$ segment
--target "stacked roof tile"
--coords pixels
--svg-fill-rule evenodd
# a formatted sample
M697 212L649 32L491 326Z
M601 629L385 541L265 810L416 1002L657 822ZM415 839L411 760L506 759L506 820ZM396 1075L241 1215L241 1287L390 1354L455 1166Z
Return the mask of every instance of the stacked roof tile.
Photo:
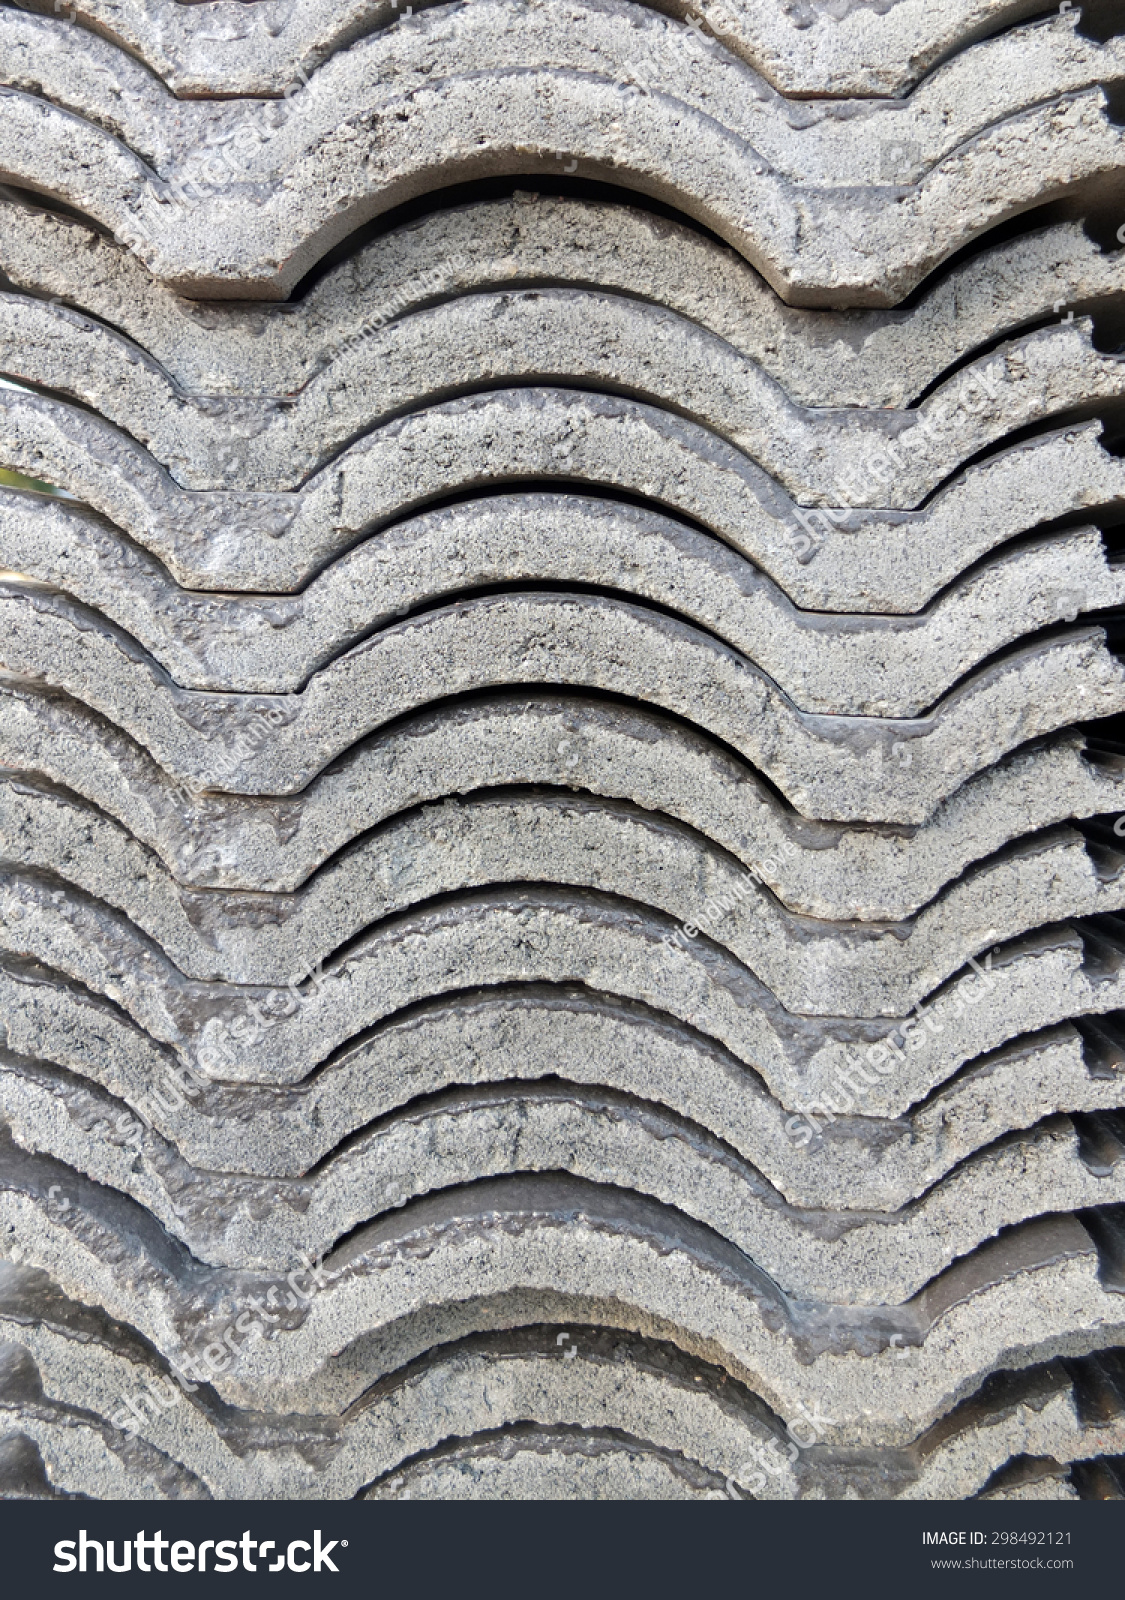
M0 16L0 782L0 1493L19 1498L1120 1498L1125 1496L1125 638L1122 310L1125 32L1100 15L1012 0L870 5L499 0L398 9L393 0L36 1Z

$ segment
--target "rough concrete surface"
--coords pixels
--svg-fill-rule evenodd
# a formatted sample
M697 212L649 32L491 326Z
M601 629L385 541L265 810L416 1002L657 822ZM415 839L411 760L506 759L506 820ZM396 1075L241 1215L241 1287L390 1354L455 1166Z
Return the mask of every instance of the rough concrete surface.
M171 584L160 564L71 506L36 495L10 510L0 504L0 566L60 589L105 616L148 650L181 688L268 693L301 691L312 676L348 649L404 615L498 583L609 589L668 610L755 661L800 709L828 714L916 718L979 663L1027 633L1125 602L1125 569L1108 561L1097 529L1016 546L953 585L924 613L911 617L830 617L798 610L761 571L712 538L659 515L585 497L538 494L480 499L406 520L353 549L293 599L201 596Z
M902 95L945 57L1034 13L1034 0L955 0L938 14L922 0L906 0L886 12L817 0L800 15L780 11L766 0L735 0L721 9L703 0L698 10L706 25L703 32L754 65L786 94L819 96L827 92L848 96ZM301 67L309 71L359 37L405 21L386 0L258 0L261 10L250 15L228 2L198 16L170 0L74 0L72 20L123 45L184 96L282 94ZM678 19L696 15L689 6L674 0L663 9ZM49 0L28 0L26 10L53 14Z
M383 0L78 0L0 7L0 1486L12 1500L971 1499L1002 1506L1125 1497L1125 568L1125 251L1120 234L1125 26L1100 2L1048 12L1026 0L655 0L490 0L400 8Z
M775 380L730 345L676 313L619 295L573 289L543 288L468 295L423 309L370 333L292 397L199 396L180 392L146 352L80 314L23 296L0 296L0 364L12 378L77 399L141 441L185 488L214 489L232 475L248 490L292 491L361 434L404 413L483 387L546 383L612 390L684 415L745 455L797 502L914 509L967 461L1018 429L1125 396L1125 360L1095 350L1086 318L1016 337L943 381L916 408L840 409L798 407Z
M531 479L600 486L644 498L710 530L770 574L795 604L817 611L916 612L975 561L1042 523L1102 508L1112 518L1125 500L1125 466L1100 445L1098 423L1037 435L957 474L917 513L801 508L750 460L697 425L630 400L534 387L466 397L386 425L356 442L298 492L183 491L145 451L91 414L37 395L0 390L0 417L5 457L14 469L73 494L162 561L186 588L298 590L363 537L438 499ZM0 504L23 509L27 499L0 488Z
M775 1095L796 1110L811 1100L849 1114L858 1097L873 1115L895 1115L926 1095L970 1060L1014 1038L1084 1013L1103 1014L1121 1006L1117 919L1109 917L1073 927L1060 923L1013 942L943 985L914 1016L887 1017L900 1002L891 991L881 1017L816 1016L788 1011L751 971L707 937L682 945L669 941L674 924L626 899L559 888L501 889L465 894L386 920L308 978L298 972L286 986L266 987L189 980L124 917L83 894L56 890L50 880L6 875L2 885L2 950L19 963L45 966L118 1004L152 1038L172 1047L188 1067L206 1077L277 1084L298 1083L337 1048L404 1009L434 998L497 983L574 983L664 1012L704 1033L761 1074Z
M812 406L906 407L975 350L1065 308L1108 310L1122 287L1125 252L1100 250L1077 223L1061 223L988 246L924 285L917 303L893 312L811 312L788 308L735 252L683 223L629 206L520 191L515 196L427 214L369 242L314 282L281 316L254 306L209 306L176 295L151 278L126 248L72 218L0 196L0 268L11 287L89 313L143 347L180 389L191 394L294 394L356 342L371 339L379 326L456 295L502 289L590 284L673 310L729 343L774 378L796 404Z
M938 161L984 129L1034 104L1125 77L1125 46L1112 38L1102 45L1077 33L1078 16L1064 14L1007 32L963 51L928 77L903 104L820 101L795 106L734 55L712 48L677 21L617 0L585 0L560 13L556 7L519 0L474 0L474 4L436 7L412 24L371 34L333 57L285 105L173 98L137 62L97 36L63 33L49 22L15 14L0 19L4 85L48 100L110 131L162 175L172 172L198 147L228 145L249 116L276 119L268 142L236 150L234 171L252 182L266 171L292 165L341 118L369 110L388 87L418 89L432 81L434 56L455 64L458 73L543 68L600 76L635 87L642 96L669 95L739 136L773 171L795 182L842 188L915 183ZM889 167L882 145L896 142L903 148L897 163Z
M1024 745L964 784L920 827L839 826L809 820L782 804L754 770L699 732L644 708L548 694L487 694L405 720L353 747L300 793L283 800L184 791L135 742L71 698L0 680L0 737L10 778L43 818L68 815L77 796L115 820L160 860L179 885L294 893L335 855L400 814L422 806L435 827L447 803L480 790L535 786L618 799L683 823L735 859L792 911L818 918L898 921L914 914L966 868L1009 842L1069 818L1091 817L1122 810L1125 773L1121 751L1065 733Z
M1006 117L953 150L914 184L837 188L791 180L772 169L738 130L659 88L643 95L643 114L636 114L637 87L625 79L567 68L519 65L396 85L327 127L278 168L269 159L276 140L266 140L261 171L237 170L213 155L199 185L188 158L158 178L143 159L98 125L20 90L9 90L0 104L5 150L0 177L23 188L49 192L126 240L154 275L194 297L282 299L330 249L360 225L427 190L434 165L442 164L452 180L551 171L575 161L580 176L615 181L687 212L738 250L789 303L817 306L896 305L928 274L986 229L1075 189L1111 179L1122 164L1122 139L1101 89L1078 90ZM199 229L193 200L184 206L171 195L187 181L206 199L209 228ZM249 145L261 143L250 124Z
M366 735L434 701L489 688L548 684L613 693L681 716L730 746L763 773L803 814L828 820L922 823L961 785L1018 745L1082 719L1114 716L1125 709L1125 670L1099 626L1046 634L1001 656L967 677L923 716L910 720L817 715L800 711L772 679L741 653L667 614L597 595L529 591L472 597L384 628L314 674L299 695L218 694L179 688L143 648L91 611L43 585L0 582L0 672L76 695L144 746L173 777L191 786L254 795L293 794Z
M304 1252L317 1259L355 1228L417 1196L485 1176L560 1171L650 1196L698 1220L739 1247L791 1296L845 1303L896 1303L921 1291L932 1277L1003 1228L1039 1214L1120 1203L1125 1195L1125 1147L1113 1116L1086 1118L1079 1128L1067 1118L1050 1119L1032 1132L1011 1137L973 1158L919 1200L896 1212L804 1210L788 1206L760 1174L705 1131L645 1102L608 1091L578 1093L573 1086L498 1087L441 1095L368 1130L306 1181L258 1181L192 1168L156 1133L118 1144L88 1138L90 1127L132 1123L124 1104L87 1089L71 1117L40 1080L8 1077L3 1098L12 1135L23 1148L50 1151L88 1176L139 1201L201 1262L285 1272Z
M46 1060L3 1054L4 1104L21 1127L32 1101L76 1121L89 1134L135 1151L148 1126L197 1167L264 1177L305 1178L350 1136L420 1099L481 1086L532 1084L550 1079L655 1103L711 1133L754 1165L791 1204L811 1209L897 1211L995 1139L1036 1124L1059 1106L1079 1115L1119 1105L1123 1053L1112 1022L1089 1019L1024 1036L970 1061L914 1108L890 1119L843 1097L797 1118L771 1096L759 1076L706 1037L650 1008L573 987L517 984L425 1003L383 1024L301 1084L274 1086L186 1078L175 1059L106 1004L40 970L6 968L0 977L13 1051L39 1046ZM1087 1140L1087 1122L1079 1118L1084 1157L1095 1171L1112 1169L1113 1141ZM106 1125L95 1090L100 1085L128 1108ZM117 1161L113 1149L85 1160Z
M882 1011L889 992L907 1009L985 949L1045 922L1125 910L1125 855L1070 830L1056 829L1021 842L975 868L908 922L845 925L788 914L739 864L705 846L682 826L625 805L548 795L443 802L439 826L427 811L408 816L342 856L294 896L182 889L144 849L95 812L9 785L0 785L0 882L44 873L122 911L187 977L241 984L286 984L294 973L311 972L383 919L442 896L514 881L545 881L600 892L661 911L685 928L703 925L711 938L750 968L783 1004L796 1011L853 1014Z
M974 1252L899 1307L867 1308L789 1299L751 1261L708 1229L661 1204L578 1179L521 1177L482 1182L411 1202L394 1215L361 1229L315 1269L316 1286L290 1309L277 1298L274 1338L246 1338L214 1380L215 1391L233 1403L283 1407L298 1385L340 1410L355 1398L347 1354L364 1335L391 1336L404 1362L422 1309L439 1316L447 1299L462 1318L475 1296L560 1294L607 1303L607 1285L616 1284L624 1304L608 1324L646 1332L673 1324L690 1354L713 1350L736 1377L747 1374L770 1408L788 1417L813 1400L830 1411L832 1400L864 1419L862 1432L889 1446L905 1442L975 1388L995 1366L1026 1366L1057 1355L1083 1356L1120 1337L1122 1327L1117 1234L1095 1219L1096 1238L1074 1218L1032 1221ZM13 1148L1 1171L0 1226L20 1229L25 1261L50 1273L69 1295L97 1302L118 1318L127 1304L132 1322L174 1360L192 1362L222 1328L271 1287L271 1278L245 1270L204 1269L162 1233L143 1208L90 1184L53 1160L18 1154ZM908 1394L888 1395L885 1371L901 1346L919 1351ZM35 1197L66 1178L72 1205L49 1216ZM857 1443L857 1425L844 1417L824 1431L831 1442ZM214 1305L201 1310L199 1287L209 1281Z

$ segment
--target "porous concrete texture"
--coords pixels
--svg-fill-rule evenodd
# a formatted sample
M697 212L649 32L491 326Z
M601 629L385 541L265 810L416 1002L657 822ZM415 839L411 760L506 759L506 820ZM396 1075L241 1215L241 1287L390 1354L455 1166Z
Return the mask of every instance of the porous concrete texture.
M1039 434L959 472L917 513L801 508L749 459L692 422L627 399L536 388L481 393L423 411L367 433L297 492L184 491L133 441L92 414L44 397L0 388L0 416L5 458L15 470L73 495L155 555L186 588L285 591L301 589L338 555L431 501L523 480L560 480L642 497L707 528L765 570L797 605L813 611L915 612L974 562L1036 526L1096 510L1112 517L1125 501L1125 465L1101 446L1098 423ZM27 497L0 488L0 503L26 514Z
M14 379L76 398L142 442L179 483L191 489L217 488L227 476L259 491L295 489L365 429L470 388L544 380L581 389L609 387L681 414L755 462L774 483L798 502L914 509L968 460L1019 429L1125 396L1125 361L1094 349L1088 319L1077 319L1015 338L946 379L916 407L838 410L796 406L777 382L725 342L678 314L621 296L569 289L543 288L467 295L421 310L372 332L292 397L217 397L182 394L145 352L74 311L21 297L0 295L0 367Z
M469 4L38 0L0 9L0 1075L0 1493L18 1499L978 1499L993 1504L1125 1497L1125 567L1123 140L1124 31L1104 18L1012 0L643 3L476 0Z
M237 100L175 99L142 66L108 42L85 33L62 40L50 23L15 14L0 19L4 86L35 95L105 128L172 182L189 154L203 147L228 147L251 116L271 134L227 153L231 175L250 183L296 163L341 119L368 112L393 89L418 89L432 84L435 54L461 74L549 69L605 78L645 94L673 98L734 134L776 174L807 185L847 188L916 183L939 161L988 127L1031 106L1125 77L1125 48L1114 38L1101 45L1078 33L1078 16L1061 14L974 45L937 69L903 104L816 101L795 106L729 51L705 49L700 35L677 21L621 0L583 0L562 14L554 6L517 0L476 0L471 4L440 5L408 26L378 31L337 54L278 107ZM883 155L883 142L902 146L894 164Z
M766 0L731 0L723 6L702 0L703 33L754 65L783 92L796 96L889 96L905 94L938 63L981 38L1004 29L1036 12L1035 0L955 0L938 14L922 0L905 0L886 12L816 0L801 14L779 11ZM358 38L403 21L388 0L259 0L261 11L250 15L224 0L196 15L170 0L75 0L66 17L126 47L182 96L283 94L301 68L310 71ZM663 10L677 18L697 15L681 0L672 0ZM27 0L25 11L51 13L51 0Z
M554 888L466 894L386 920L308 978L296 974L284 987L245 986L189 980L126 919L88 896L56 888L53 879L6 876L3 885L3 952L20 966L44 967L112 1001L151 1037L172 1048L191 1074L246 1083L297 1084L346 1041L433 995L449 995L495 983L576 984L660 1011L699 1030L757 1071L784 1105L803 1110L807 1101L844 1113L861 1106L877 1115L895 1115L926 1096L968 1061L999 1046L1015 1032L1035 1031L1084 1014L1101 1015L1121 1007L1120 939L1112 916L1086 925L1056 924L988 954L902 1017L850 1018L790 1013L748 968L709 939L677 943L670 920L617 897ZM549 1055L539 1073L549 1075Z
M827 1442L900 1445L923 1430L1000 1366L1024 1367L1058 1355L1082 1356L1116 1341L1123 1333L1119 1232L1098 1222L1085 1227L1074 1217L1028 1221L962 1259L909 1300L893 1306L863 1307L790 1298L748 1257L705 1226L645 1197L575 1178L522 1176L480 1182L416 1200L357 1231L321 1261L306 1256L282 1281L291 1287L282 1301L276 1275L200 1266L141 1206L87 1181L52 1159L26 1155L10 1146L0 1171L0 1227L20 1235L23 1261L50 1273L68 1294L97 1302L120 1321L125 1306L135 1327L195 1382L203 1354L239 1319L241 1336L219 1345L232 1359L215 1362L214 1389L229 1403L286 1410L300 1391L337 1411L355 1402L361 1371L380 1377L458 1327L476 1332L498 1296L522 1300L524 1324L555 1298L600 1306L605 1323L651 1334L672 1326L686 1350L717 1353L731 1372L749 1379L773 1411L793 1417L803 1403L824 1408L833 1395L849 1414L824 1426ZM910 1392L899 1392L885 1377L891 1361L914 1360ZM266 1306L272 1338L253 1337L254 1309ZM49 1184L71 1200L47 1205ZM383 1349L381 1372L368 1348L376 1340Z
M962 786L921 827L833 826L802 816L781 803L753 769L682 723L639 707L554 695L483 695L407 719L357 745L296 795L281 801L202 792L187 794L132 740L72 698L0 680L0 722L22 808L36 807L36 826L55 832L81 796L156 856L179 885L293 892L366 833L419 806L436 820L447 802L482 789L537 786L621 800L681 822L734 858L792 911L821 919L901 920L914 914L970 865L1018 838L1069 818L1092 818L1121 809L1125 774L1121 752L1068 733L1025 744Z
M545 1426L609 1427L682 1454L734 1480L740 1491L764 1498L823 1497L844 1486L862 1496L895 1492L905 1498L951 1498L979 1491L1015 1455L1048 1453L1064 1461L1118 1449L1122 1436L1121 1361L1113 1356L1054 1362L1020 1373L1001 1373L905 1448L877 1453L811 1443L798 1451L756 1394L707 1361L690 1358L669 1343L573 1323L472 1335L408 1364L373 1387L349 1416L315 1415L289 1420L288 1432L271 1427L269 1417L230 1409L198 1386L180 1387L165 1365L126 1328L68 1298L35 1269L9 1267L0 1280L0 1319L24 1378L17 1400L32 1396L46 1412L61 1392L92 1417L119 1416L144 1422L166 1452L221 1497L253 1483L255 1499L316 1496L318 1482L342 1497L415 1455L439 1448L445 1434L464 1437L485 1422L513 1425L531 1415ZM64 1456L49 1422L35 1430L57 1480L88 1492L92 1482ZM488 1374L492 1408L482 1407L480 1382ZM33 1306L40 1320L26 1321Z
M951 586L925 613L911 617L822 616L797 609L761 571L715 540L666 517L611 502L541 493L480 499L405 520L352 550L292 599L202 596L170 583L160 563L68 504L38 496L0 512L0 566L60 589L105 616L145 648L180 687L267 693L299 691L338 655L403 616L465 592L503 582L580 588L611 585L625 596L664 607L756 662L800 709L838 716L917 717L976 666L1023 635L1087 612L1115 608L1125 600L1125 570L1109 562L1096 528L1011 548Z
M510 1082L536 1093L548 1044L554 1050L552 1079L660 1105L708 1131L755 1166L793 1205L819 1210L899 1210L961 1162L1014 1129L1032 1128L1058 1105L1082 1114L1117 1105L1123 1052L1111 1021L1065 1024L1012 1041L971 1061L912 1109L888 1120L839 1094L796 1117L774 1099L754 1071L689 1027L642 1005L563 986L528 985L491 989L426 1004L384 1025L302 1083L271 1087L188 1076L173 1056L121 1018L120 1012L42 970L5 968L1 978L13 1050L39 1046L45 1060L3 1053L3 1096L15 1126L32 1128L32 1102L63 1129L62 1112L116 1146L136 1150L149 1126L196 1166L253 1176L304 1177L368 1123L397 1114L413 1100ZM1090 1170L1109 1172L1114 1164L1112 1139L1091 1143L1081 1132ZM127 1108L107 1126L86 1091L100 1084Z
M793 304L891 305L918 286L927 274L986 229L1080 186L1110 181L1122 166L1122 136L1109 116L1105 91L1092 87L1041 100L985 127L908 184L883 181L847 189L791 178L774 169L747 139L739 117L693 103L683 78L653 68L654 86L641 92L625 57L634 34L636 7L624 7L622 46L592 71L582 65L541 65L538 53L516 48L512 64L463 70L460 57L476 15L495 9L484 3L425 12L340 58L340 74L326 67L305 93L329 107L304 143L288 102L260 129L250 114L226 130L234 161L191 151L156 174L148 162L100 124L22 90L10 90L0 104L5 150L0 177L23 188L50 193L127 241L151 272L194 296L282 299L321 258L359 225L426 191L435 165L457 178L497 177L529 172L557 173L560 161L587 178L610 179L684 210L733 245ZM339 77L355 67L360 82L342 107L332 104L324 74ZM529 16L554 12L517 1L506 24L521 39ZM431 31L435 50L453 53L445 76L427 73ZM195 211L200 199L207 203L208 228L201 231ZM485 34L482 60L497 51ZM599 10L585 7L592 29Z
M439 700L486 688L545 683L626 696L689 720L756 766L804 814L825 820L924 823L959 786L1020 745L1085 718L1109 718L1125 711L1125 668L1100 626L1046 632L971 673L924 715L910 720L803 713L753 660L673 615L584 592L518 591L470 597L385 627L313 674L299 694L214 693L180 688L145 649L95 613L47 586L19 579L0 583L0 672L78 696L145 747L174 778L189 786L258 796L295 794L364 736Z
M924 285L916 304L892 311L830 312L813 320L785 306L736 252L672 219L637 208L530 192L422 216L367 243L316 281L282 318L252 306L228 308L221 316L154 281L123 246L70 217L36 208L34 195L7 199L0 191L0 267L9 287L87 312L144 348L184 393L274 395L295 393L359 341L368 342L388 322L455 295L521 287L590 285L674 310L729 343L774 378L795 403L808 406L905 407L976 350L1058 312L1110 309L1125 280L1125 251L1101 251L1077 223L1061 223L991 246ZM365 308L357 330L356 304Z
M443 896L513 880L547 880L581 890L591 889L660 910L685 927L715 922L709 937L745 964L788 1009L848 1015L882 1011L888 992L911 1007L985 948L1027 931L1033 906L1037 923L1125 910L1125 855L1070 830L1053 830L1022 842L972 870L907 922L845 925L793 915L741 867L677 824L625 805L556 796L444 802L438 815L415 813L347 852L294 896L180 889L153 858L113 824L82 807L0 783L0 885L45 873L119 910L189 978L283 987L294 974L314 971L365 930L409 908Z
M790 1207L763 1177L703 1130L642 1101L608 1091L580 1093L575 1087L464 1090L423 1101L350 1143L306 1180L254 1180L191 1167L154 1131L89 1141L90 1128L134 1124L125 1105L90 1088L80 1094L40 1071L0 1077L11 1134L25 1148L50 1150L97 1181L139 1200L200 1262L286 1272L303 1251L319 1258L355 1227L419 1194L514 1171L561 1171L649 1195L711 1227L753 1257L786 1292L805 1299L894 1303L918 1293L933 1276L1002 1228L1049 1208L1073 1210L1121 1202L1125 1194L1125 1149L1113 1117L1055 1118L982 1151L921 1199L895 1212L809 1210Z

